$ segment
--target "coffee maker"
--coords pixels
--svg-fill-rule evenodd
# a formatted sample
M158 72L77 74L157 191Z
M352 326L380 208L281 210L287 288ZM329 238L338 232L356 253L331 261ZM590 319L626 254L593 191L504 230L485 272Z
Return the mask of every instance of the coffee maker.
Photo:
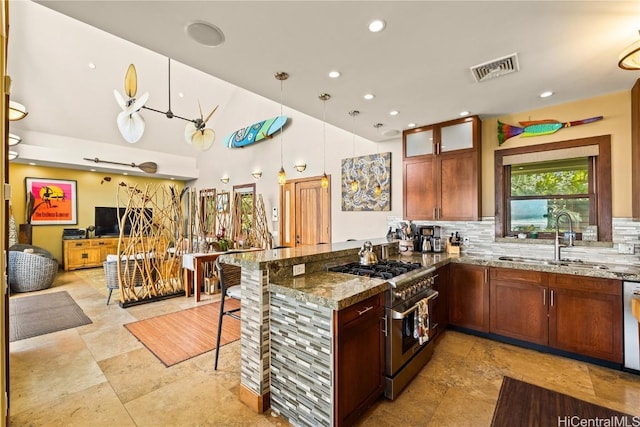
M440 252L444 251L444 246L441 239L441 226L433 225L417 226L417 237L414 250L424 252Z

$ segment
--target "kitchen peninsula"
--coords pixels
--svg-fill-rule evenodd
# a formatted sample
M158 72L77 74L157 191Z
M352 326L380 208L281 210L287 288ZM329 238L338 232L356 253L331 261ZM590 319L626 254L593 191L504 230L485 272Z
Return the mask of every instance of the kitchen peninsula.
M385 280L355 277L351 275L326 271L328 267L358 261L358 251L364 242L354 241L222 256L222 261L241 266L242 306L241 349L241 401L260 413L270 407L288 417L313 417L313 423L319 425L334 425L334 383L339 381L329 368L335 364L331 343L336 313L363 304L359 309L379 313L380 295L385 289ZM588 276L596 278L622 280L640 280L640 271L631 267L618 269L591 269L543 264L529 264L490 257L476 258L457 255L439 254L400 256L391 250L392 256L436 267L459 264L475 266L481 268L500 268L539 271L563 277L573 275ZM308 353L313 353L319 360L307 360L291 348L297 344L288 334L300 335ZM379 257L382 244L397 249L397 242L389 242L384 238L371 240ZM301 380L292 387L279 382L278 377ZM304 274L293 278L293 266L304 264ZM296 363L302 363L304 369L297 370L293 357Z

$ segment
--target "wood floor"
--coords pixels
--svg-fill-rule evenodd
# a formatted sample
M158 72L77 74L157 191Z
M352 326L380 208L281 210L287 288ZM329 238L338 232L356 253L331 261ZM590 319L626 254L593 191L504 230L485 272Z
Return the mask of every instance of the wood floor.
M288 422L270 413L255 414L238 400L240 377L240 341L230 343L221 349L218 371L213 370L213 352L209 352L167 368L124 328L124 324L199 305L192 298L179 297L124 309L115 304L106 305L106 290L102 268L60 273L53 288L42 292L67 291L92 320L92 324L10 343L10 425L18 426L286 426ZM490 426L502 380L505 375L633 415L640 416L640 376L491 341L448 330L437 343L433 358L395 401L379 400L360 422L359 426ZM219 296L203 295L203 303L218 300Z

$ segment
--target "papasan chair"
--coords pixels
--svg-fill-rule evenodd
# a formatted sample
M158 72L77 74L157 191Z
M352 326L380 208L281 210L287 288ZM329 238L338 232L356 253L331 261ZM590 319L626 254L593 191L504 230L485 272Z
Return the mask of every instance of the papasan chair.
M8 263L9 283L11 290L15 292L30 292L49 288L52 284L58 271L59 266L57 260L54 259L51 253L44 249L36 246L20 244L16 244L9 247L9 258Z

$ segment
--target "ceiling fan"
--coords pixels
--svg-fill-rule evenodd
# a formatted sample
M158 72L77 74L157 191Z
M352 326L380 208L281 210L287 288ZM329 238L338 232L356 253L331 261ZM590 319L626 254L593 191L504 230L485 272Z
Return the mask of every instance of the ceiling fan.
M168 58L168 76L169 80L168 91L168 99L169 103L167 111L161 111L145 105L149 98L148 91L137 99L137 73L134 65L130 64L125 75L124 83L126 99L114 88L114 96L122 110L118 115L117 120L118 128L123 137L127 142L134 143L140 140L145 130L145 122L139 111L144 109L163 114L169 119L176 118L189 122L185 128L185 138L186 142L203 151L211 148L215 139L215 132L210 128L206 128L206 124L218 108L217 105L205 119L199 102L200 118L190 119L174 114L171 110L171 83L170 58Z

